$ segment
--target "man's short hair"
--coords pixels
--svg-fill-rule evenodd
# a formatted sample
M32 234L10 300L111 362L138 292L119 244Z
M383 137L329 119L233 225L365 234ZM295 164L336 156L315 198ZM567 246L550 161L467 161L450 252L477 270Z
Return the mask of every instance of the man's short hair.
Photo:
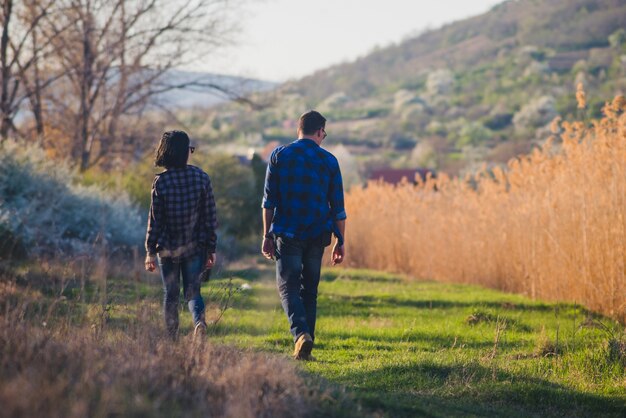
M301 115L298 128L303 134L308 135L314 134L314 133L323 128L325 128L326 120L318 111L311 110Z
M186 167L188 161L190 140L186 132L173 130L175 131L170 131L164 132L156 151L155 162L155 166L159 167L163 167L167 169L172 168L182 168Z

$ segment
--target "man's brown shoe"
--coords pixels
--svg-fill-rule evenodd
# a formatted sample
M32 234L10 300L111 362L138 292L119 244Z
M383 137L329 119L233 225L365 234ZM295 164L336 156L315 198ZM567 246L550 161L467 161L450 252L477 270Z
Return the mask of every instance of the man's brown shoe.
M311 337L308 333L302 333L297 339L295 344L294 357L297 360L308 360L312 357L311 353L313 346L313 341Z

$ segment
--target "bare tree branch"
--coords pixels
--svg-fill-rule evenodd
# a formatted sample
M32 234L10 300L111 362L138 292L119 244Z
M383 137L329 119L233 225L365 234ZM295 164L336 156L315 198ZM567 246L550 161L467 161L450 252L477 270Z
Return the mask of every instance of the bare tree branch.
M0 39L1 82L0 109L3 117L2 132L12 129L10 122L25 100L29 101L39 137L44 133L44 118L56 130L69 132L61 146L69 147L68 152L81 169L106 160L107 156L117 154L133 141L123 128L144 112L158 109L171 113L171 109L161 106L155 98L170 90L211 91L225 98L249 105L256 110L260 106L231 87L212 80L169 81L175 68L206 55L214 48L227 43L231 22L224 14L231 6L232 0L21 0L18 15L5 7L13 4L13 0L1 0L3 5L3 31L7 34ZM12 16L19 16L23 21L18 31L8 25Z

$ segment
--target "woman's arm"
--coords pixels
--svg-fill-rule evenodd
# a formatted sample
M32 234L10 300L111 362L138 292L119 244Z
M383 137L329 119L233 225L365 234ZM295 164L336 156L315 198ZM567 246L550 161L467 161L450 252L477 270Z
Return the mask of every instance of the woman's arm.
M155 270L156 266L157 243L161 232L163 212L163 203L160 195L157 190L157 177L153 182L151 194L151 203L149 213L146 237L145 246L147 254L145 262L145 269L151 272Z

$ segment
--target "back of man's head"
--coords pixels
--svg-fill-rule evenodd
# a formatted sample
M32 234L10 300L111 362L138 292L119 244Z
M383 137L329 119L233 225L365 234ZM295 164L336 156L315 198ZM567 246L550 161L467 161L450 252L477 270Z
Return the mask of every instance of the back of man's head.
M318 111L311 110L301 115L299 122L298 131L305 135L311 135L323 128L325 128L326 120Z

